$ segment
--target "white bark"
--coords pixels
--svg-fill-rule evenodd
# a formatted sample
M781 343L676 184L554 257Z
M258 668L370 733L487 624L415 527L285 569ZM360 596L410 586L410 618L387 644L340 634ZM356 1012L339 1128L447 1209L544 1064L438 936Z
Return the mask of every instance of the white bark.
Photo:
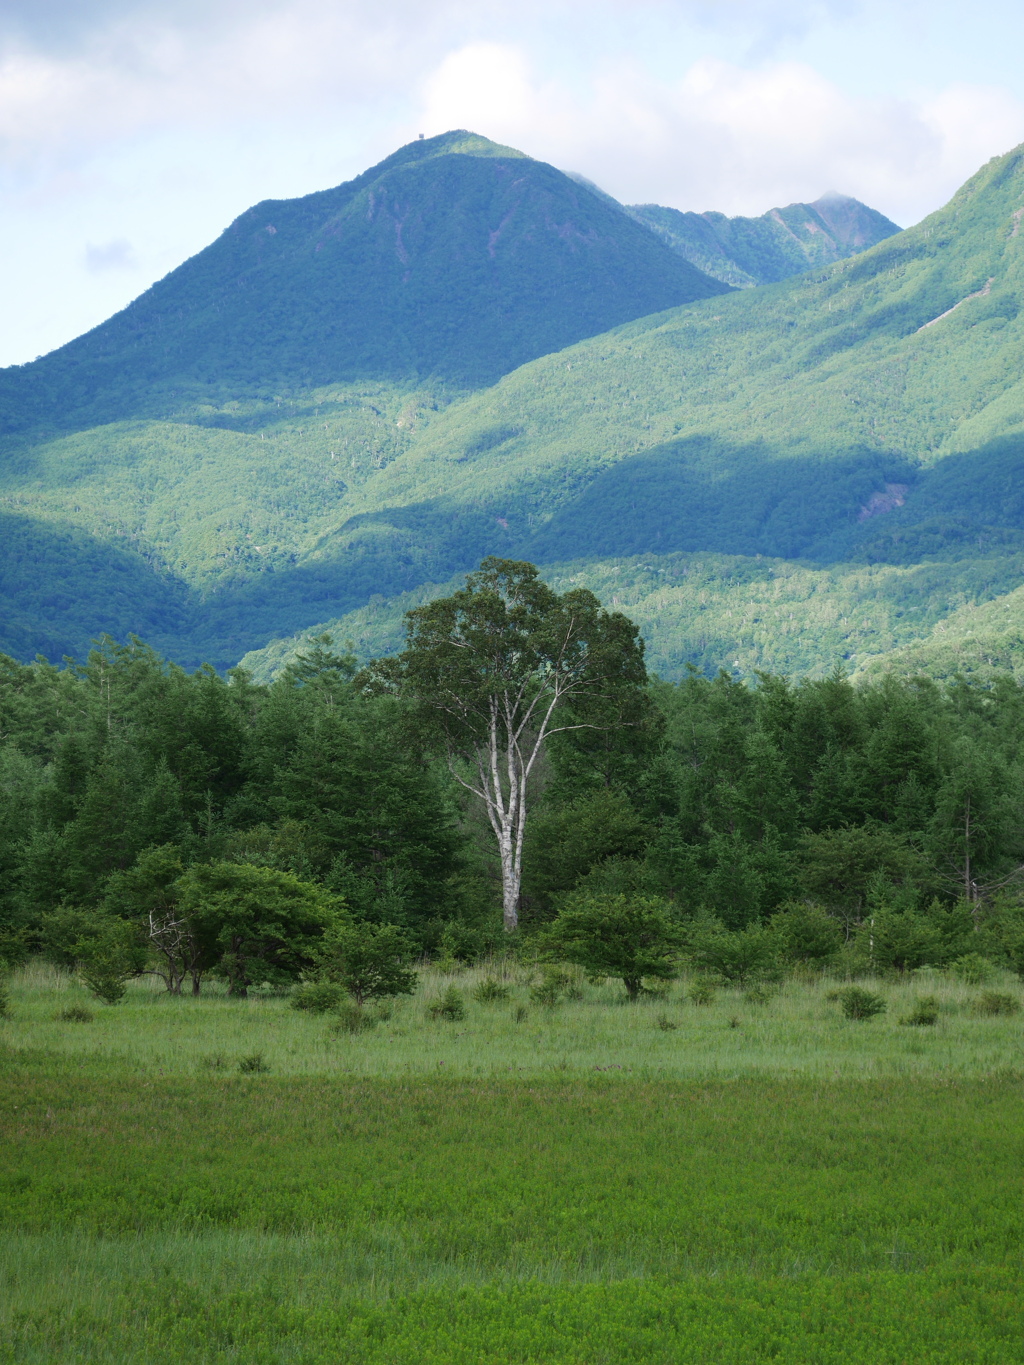
M528 807L527 794L529 779L545 743L552 734L568 729L591 728L586 726L552 726L552 718L557 706L585 686L581 678L562 668L558 659L545 675L531 698L526 680L515 690L508 689L490 696L486 738L476 755L476 779L468 779L459 769L454 755L450 755L450 766L454 776L466 788L482 800L498 845L502 882L503 920L507 932L517 928L522 872L522 857ZM574 622L570 622L562 648L566 648L572 640Z

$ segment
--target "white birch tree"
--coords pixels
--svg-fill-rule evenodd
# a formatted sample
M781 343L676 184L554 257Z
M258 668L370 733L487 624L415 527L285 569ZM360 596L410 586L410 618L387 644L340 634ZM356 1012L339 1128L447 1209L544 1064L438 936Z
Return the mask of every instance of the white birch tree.
M468 576L465 589L407 613L407 647L399 657L372 664L369 677L408 696L423 721L440 740L456 781L482 801L496 840L501 873L504 928L517 928L524 842L530 803L530 782L549 737L569 729L613 727L624 723L635 708L636 693L647 684L639 629L622 614L605 612L592 592L580 589L559 596L543 582L533 564L494 558L484 559L479 571Z

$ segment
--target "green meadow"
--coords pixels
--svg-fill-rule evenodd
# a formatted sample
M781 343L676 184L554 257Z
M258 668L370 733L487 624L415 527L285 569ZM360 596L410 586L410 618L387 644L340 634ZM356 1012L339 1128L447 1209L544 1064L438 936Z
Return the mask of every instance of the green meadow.
M843 983L809 975L771 993L720 990L710 1004L693 1004L685 978L661 996L624 1004L617 984L582 985L582 998L550 1008L533 1001L528 971L501 967L422 972L419 991L363 1033L342 1032L333 1016L294 1011L283 996L176 998L137 983L119 1006L98 1005L71 976L31 964L11 979L11 1014L0 1026L0 1362L28 1362L492 1362L998 1362L1023 1360L1024 1014L981 1013L985 990L1023 997L1011 975L972 987L935 972L863 984L885 997L886 1012L868 1021L845 1020L832 992ZM452 984L465 995L464 1020L432 1020L428 1005ZM488 970L509 988L507 999L479 1004L472 991ZM934 1026L902 1024L923 995L939 1002Z

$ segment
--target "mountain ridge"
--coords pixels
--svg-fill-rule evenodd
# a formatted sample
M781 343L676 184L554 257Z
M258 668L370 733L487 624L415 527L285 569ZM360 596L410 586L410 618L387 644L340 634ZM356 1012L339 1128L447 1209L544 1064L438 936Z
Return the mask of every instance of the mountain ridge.
M1024 336L1019 315L1024 286L1019 209L1024 196L1021 148L984 166L936 215L858 255L778 283L719 294L635 319L528 362L483 388L460 393L442 379L348 380L282 393L211 395L169 422L142 417L10 447L0 475L0 511L90 535L144 562L159 582L140 614L155 645L183 661L228 666L255 647L431 583L446 583L490 553L533 558L543 566L673 554L737 557L774 559L797 566L785 572L842 602L860 600L841 566L931 566L924 575L890 574L891 582L934 581L938 616L920 615L921 630L968 603L954 598L958 574L979 603L1014 588L1024 533L1024 509L1014 490L1024 481ZM47 640L61 623L101 617L102 591L87 601L93 568L84 568L78 606L63 592L31 595L25 552L5 580L45 612ZM704 583L709 626L693 636L729 648L733 589L713 576ZM845 649L861 667L867 647L834 631L817 662L802 648L784 657L825 671ZM880 653L907 642L896 627L875 640ZM89 544L62 540L90 566ZM684 655L710 667L709 644ZM490 160L506 169L512 161L499 150ZM915 614L897 593L893 611Z
M55 420L73 425L185 411L197 401L275 394L329 383L372 379L408 382L430 377L457 390L487 383L530 359L640 315L727 291L607 203L553 167L462 130L409 144L350 182L296 199L263 201L242 213L219 237L105 323L37 361L0 372L0 405L8 432Z
M779 281L807 270L819 269L860 252L902 231L897 224L855 198L830 191L811 202L772 208L759 217L729 217L716 211L688 212L653 204L625 205L625 211L646 226L697 268L734 287L747 288Z

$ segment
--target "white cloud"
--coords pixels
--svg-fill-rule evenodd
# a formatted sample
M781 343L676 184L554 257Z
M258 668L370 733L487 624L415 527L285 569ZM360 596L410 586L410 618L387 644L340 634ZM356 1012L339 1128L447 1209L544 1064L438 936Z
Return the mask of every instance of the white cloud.
M87 243L84 255L85 268L92 273L100 273L113 270L133 270L137 264L134 251L130 242L122 238L99 244Z
M535 76L522 49L495 43L474 43L448 55L424 84L420 123L430 133L464 125L586 175L626 202L656 201L687 209L759 214L775 204L814 198L829 188L852 194L907 225L939 205L985 160L1024 140L1024 105L1005 90L961 84L922 101L855 98L805 64L779 61L748 69L716 59L700 58L671 82L657 82L631 62L606 66L581 98L554 80Z

